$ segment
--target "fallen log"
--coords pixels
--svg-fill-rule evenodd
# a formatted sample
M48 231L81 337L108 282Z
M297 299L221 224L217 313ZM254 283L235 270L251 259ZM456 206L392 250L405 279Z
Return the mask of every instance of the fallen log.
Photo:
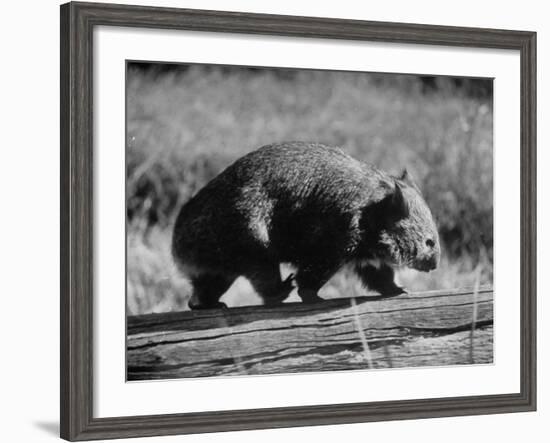
M479 363L491 363L493 359L493 288L482 288L477 292L467 289L416 293L387 298L378 296L330 299L317 304L287 303L277 307L251 306L237 308L141 315L127 318L127 380L141 380L228 375L264 374L376 368Z

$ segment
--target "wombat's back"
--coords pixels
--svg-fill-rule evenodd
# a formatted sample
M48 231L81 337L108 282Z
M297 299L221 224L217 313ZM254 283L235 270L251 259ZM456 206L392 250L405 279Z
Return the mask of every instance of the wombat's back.
M310 229L300 220L313 214L317 219L322 214L343 219L342 223L349 223L353 214L369 200L381 198L392 183L388 175L367 164L355 160L340 149L316 143L288 142L265 146L242 157L227 168L202 189L182 208L176 222L173 239L173 251L176 262L209 264L213 267L231 267L237 262L258 259L264 251L273 250L273 242L278 226L292 226L299 238L298 228Z
M365 191L368 195L382 182L391 183L389 176L373 167L354 159L339 148L316 143L298 142L285 142L265 146L242 157L220 174L212 183L217 188L223 186L230 190L240 190L239 197L260 195L270 200L284 201L288 204L294 203L303 205L310 201L324 202L331 205L338 201L342 202L353 198L358 195L365 197ZM208 185L204 190L208 192Z

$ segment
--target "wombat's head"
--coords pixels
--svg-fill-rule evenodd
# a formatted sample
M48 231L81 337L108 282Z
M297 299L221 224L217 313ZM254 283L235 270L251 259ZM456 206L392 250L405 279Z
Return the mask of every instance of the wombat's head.
M414 269L427 272L436 268L439 262L440 254L440 248L438 232L430 210L418 189L405 170L400 178L395 179L395 187L383 201L377 212L377 216L384 220L383 224L379 226L377 247L383 260L390 264L397 265L404 265Z

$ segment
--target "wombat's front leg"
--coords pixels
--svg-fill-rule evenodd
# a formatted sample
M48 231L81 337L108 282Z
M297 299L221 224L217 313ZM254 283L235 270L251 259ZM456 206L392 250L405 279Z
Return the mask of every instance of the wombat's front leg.
M298 288L298 294L304 303L316 303L324 300L318 295L319 289L331 278L338 268L338 266L336 266L325 264L316 264L314 265L300 266L296 276L296 281Z
M193 292L188 304L191 310L221 308L227 307L226 305L218 300L227 291L235 279L224 275L216 274L201 274L191 278L191 282L193 287Z
M250 281L255 290L262 298L265 304L271 306L281 304L290 294L294 287L293 283L295 275L291 274L282 282L278 263L266 263L261 266L257 265L254 269L247 272L246 276Z
M365 286L376 291L385 296L394 296L405 293L407 291L395 284L394 277L394 270L388 265L382 263L379 267L377 267L370 265L356 267L356 272Z

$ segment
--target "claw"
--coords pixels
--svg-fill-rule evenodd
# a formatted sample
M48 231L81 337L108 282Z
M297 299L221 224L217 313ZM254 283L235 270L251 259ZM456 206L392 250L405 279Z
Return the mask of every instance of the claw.
M294 288L295 287L294 283L295 279L295 277L293 273L291 273L282 283L285 287L290 286L288 287Z

